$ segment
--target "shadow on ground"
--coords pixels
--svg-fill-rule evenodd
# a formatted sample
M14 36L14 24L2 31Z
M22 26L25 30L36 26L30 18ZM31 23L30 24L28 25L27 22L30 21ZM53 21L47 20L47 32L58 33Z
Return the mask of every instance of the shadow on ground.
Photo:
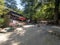
M60 45L60 40L57 39L59 38L53 35L51 35L47 32L50 30L52 30L52 26L42 26L38 27L35 25L36 26L27 27L23 27L22 30L14 31L15 32L6 33L7 37L6 38L8 39L5 40L4 38L5 41L0 42L0 45ZM5 35L4 33L3 35ZM8 34L8 35L7 36L7 34Z

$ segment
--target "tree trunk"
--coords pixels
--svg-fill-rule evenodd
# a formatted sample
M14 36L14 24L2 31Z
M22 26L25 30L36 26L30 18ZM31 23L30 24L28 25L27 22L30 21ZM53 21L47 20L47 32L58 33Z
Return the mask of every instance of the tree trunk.
M58 20L59 10L59 0L55 0L55 15L54 16L55 24L58 24Z

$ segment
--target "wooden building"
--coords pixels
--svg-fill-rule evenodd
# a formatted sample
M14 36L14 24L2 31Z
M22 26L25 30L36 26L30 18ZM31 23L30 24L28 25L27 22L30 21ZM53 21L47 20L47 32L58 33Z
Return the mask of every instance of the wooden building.
M17 12L10 11L9 13L8 11L8 15L9 15L11 19L22 21L25 21L26 20L26 16L25 18L22 14L15 13Z

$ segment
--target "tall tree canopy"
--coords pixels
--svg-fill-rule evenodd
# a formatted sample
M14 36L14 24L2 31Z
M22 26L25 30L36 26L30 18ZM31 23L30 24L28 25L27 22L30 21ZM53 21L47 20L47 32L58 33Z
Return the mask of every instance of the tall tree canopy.
M0 15L4 14L3 13L4 7L4 0L0 0Z
M34 8L36 3L37 3L37 0L21 0L22 3L25 9L24 8L24 13L28 16L30 16L30 19L33 14L34 14L35 10Z
M13 9L14 11L17 7L17 4L15 0L5 0L5 5L9 8Z
M22 3L25 8L24 13L27 15L29 15L27 16L31 18L33 15L33 18L47 18L51 19L53 15L54 11L53 13L54 5L54 0L53 1L51 0L21 0Z
M41 18L48 19L53 19L54 13L54 8L55 8L54 4L54 0L53 1L52 0L48 1L47 1L43 3L42 1L40 6L38 2L37 6L35 8L39 10L36 12L35 18L39 18L37 19ZM39 9L39 7L40 7L40 8Z

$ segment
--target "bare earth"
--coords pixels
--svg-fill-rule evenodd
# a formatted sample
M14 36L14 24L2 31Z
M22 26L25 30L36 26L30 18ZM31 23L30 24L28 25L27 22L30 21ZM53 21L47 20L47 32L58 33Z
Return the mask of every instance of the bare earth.
M45 25L38 27L35 25L26 25L24 26L22 27L24 28L16 28L13 32L1 33L0 34L0 45L60 45L60 41L58 37L54 35L52 35L49 33L47 32L51 31L50 32L54 30L60 30L60 27L56 26L47 26Z

